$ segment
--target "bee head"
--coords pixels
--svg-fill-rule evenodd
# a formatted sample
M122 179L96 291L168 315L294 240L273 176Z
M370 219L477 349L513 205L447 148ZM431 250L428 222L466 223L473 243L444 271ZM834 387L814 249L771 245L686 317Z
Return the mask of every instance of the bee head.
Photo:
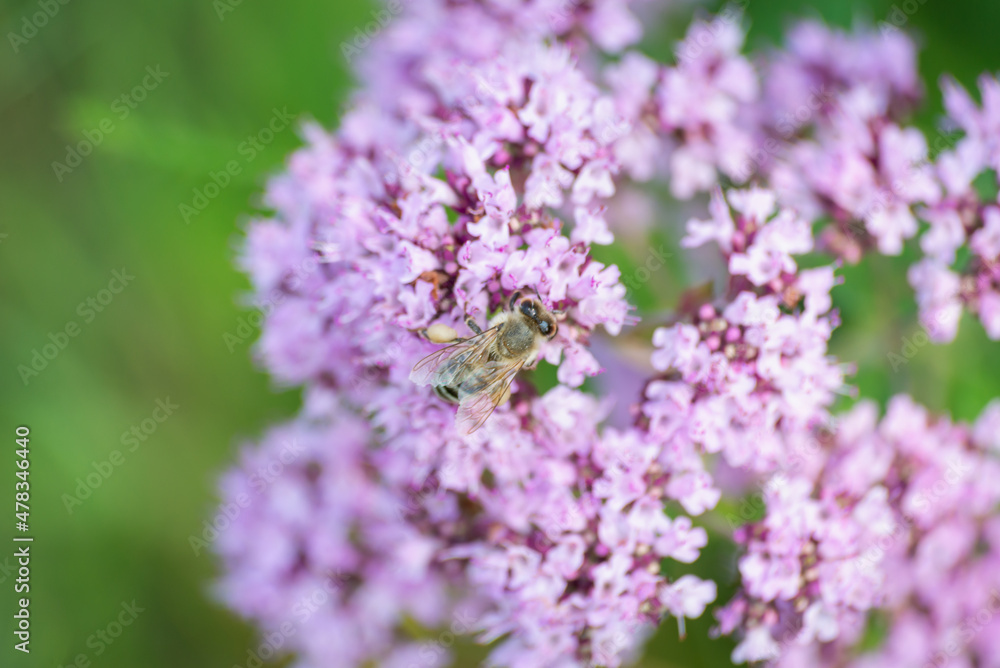
M534 322L538 330L547 340L551 340L556 334L558 330L558 326L556 320L549 312L539 301L532 299L523 299L518 306L518 310L524 315Z

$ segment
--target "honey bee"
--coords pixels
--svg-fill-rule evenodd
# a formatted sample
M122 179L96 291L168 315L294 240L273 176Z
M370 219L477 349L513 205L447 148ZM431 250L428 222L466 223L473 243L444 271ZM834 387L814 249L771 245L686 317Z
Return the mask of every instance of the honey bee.
M449 346L433 353L416 363L409 378L418 385L432 385L437 395L445 401L458 404L457 424L467 428L469 434L480 428L496 407L509 397L509 387L519 370L536 362L541 342L554 339L558 329L556 315L560 312L547 310L538 298L521 298L521 292L515 292L504 309L490 320L484 332L471 317L465 323L476 335L467 339L457 338L452 328L442 328L451 334L451 340L434 340L440 337L440 330L425 333L426 337L436 343L451 342Z

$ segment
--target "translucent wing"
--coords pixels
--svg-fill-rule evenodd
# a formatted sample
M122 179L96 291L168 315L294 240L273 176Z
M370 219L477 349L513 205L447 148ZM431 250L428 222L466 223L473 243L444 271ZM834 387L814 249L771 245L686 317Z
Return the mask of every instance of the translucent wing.
M432 353L421 360L414 366L409 376L411 381L418 385L451 386L458 385L464 376L468 375L469 370L485 363L484 359L498 332L498 328L493 328L476 336L445 347Z
M473 378L464 381L459 388L461 399L456 422L461 427L466 428L466 433L471 434L482 426L499 404L507 398L509 388L518 371L524 366L524 360L512 363L504 362L488 362L483 370Z

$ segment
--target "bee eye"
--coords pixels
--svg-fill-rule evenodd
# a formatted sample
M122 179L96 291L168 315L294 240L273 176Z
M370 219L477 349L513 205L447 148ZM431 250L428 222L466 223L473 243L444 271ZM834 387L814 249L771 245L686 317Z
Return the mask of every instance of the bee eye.
M530 301L526 301L521 303L520 309L523 314L530 316L534 316L535 310L533 305Z
M549 323L545 321L541 321L539 324L539 329L543 335L548 335L550 331Z

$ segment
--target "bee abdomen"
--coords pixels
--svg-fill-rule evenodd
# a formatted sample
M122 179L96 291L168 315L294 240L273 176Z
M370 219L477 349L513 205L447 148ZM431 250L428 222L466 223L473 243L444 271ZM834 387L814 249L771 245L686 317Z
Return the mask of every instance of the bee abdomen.
M451 403L459 403L459 395L455 387L443 385L438 385L434 387L435 393L442 399Z

